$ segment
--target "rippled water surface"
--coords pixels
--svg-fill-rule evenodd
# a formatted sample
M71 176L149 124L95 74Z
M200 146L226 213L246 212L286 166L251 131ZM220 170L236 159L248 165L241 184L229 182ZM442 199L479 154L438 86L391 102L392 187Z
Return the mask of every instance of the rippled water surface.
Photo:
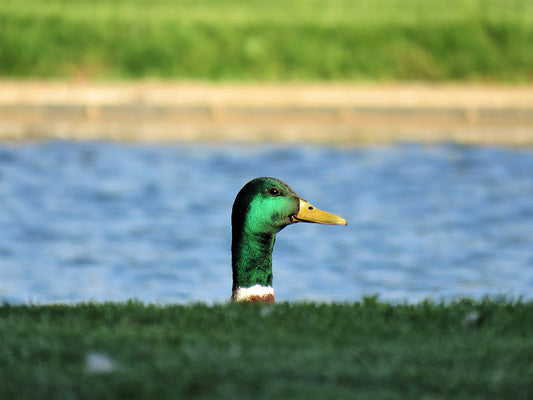
M230 246L230 214L234 196L246 181L258 176L274 176L286 181L296 192L316 206L347 218L348 227L298 224L286 228L278 234L274 256L274 284L278 300L355 301L366 295L379 294L382 300L415 302L424 298L449 299L458 296L506 295L533 298L533 151L440 145L436 146L400 145L350 149L311 147L176 145L168 146L91 143L52 142L35 144L0 145L0 300L11 302L114 301L132 298L153 302L225 301L231 293Z

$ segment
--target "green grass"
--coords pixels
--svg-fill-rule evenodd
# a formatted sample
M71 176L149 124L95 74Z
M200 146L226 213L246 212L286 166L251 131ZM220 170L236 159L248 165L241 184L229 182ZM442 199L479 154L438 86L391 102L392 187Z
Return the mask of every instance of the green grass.
M533 303L485 300L478 302L466 300L448 304L389 305L368 299L360 304L303 304L253 305L243 304L171 306L144 305L140 303L33 306L0 305L0 399L176 399L180 398L279 399L531 399L533 395ZM115 371L95 372L87 368L87 356L94 353L104 354L115 362Z
M0 76L54 78L87 77L93 79L155 78L268 81L359 80L382 81L397 80L531 82L533 78L533 2L521 0L269 0L183 0L179 1L157 0L75 0L3 0L0 4Z

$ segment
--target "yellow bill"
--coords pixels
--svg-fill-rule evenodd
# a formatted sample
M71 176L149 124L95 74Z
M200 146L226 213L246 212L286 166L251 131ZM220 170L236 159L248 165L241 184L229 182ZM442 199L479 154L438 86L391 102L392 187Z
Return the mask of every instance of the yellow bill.
M292 218L296 222L308 222L324 224L331 225L347 225L346 220L338 216L328 212L323 211L313 206L306 201L300 198L300 205L299 212Z

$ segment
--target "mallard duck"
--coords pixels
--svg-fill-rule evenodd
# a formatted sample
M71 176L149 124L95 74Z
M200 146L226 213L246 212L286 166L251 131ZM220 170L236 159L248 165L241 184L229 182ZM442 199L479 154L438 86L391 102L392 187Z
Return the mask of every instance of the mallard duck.
M296 222L307 222L334 225L347 225L346 220L338 216L318 209L300 197L285 183L279 179L268 177L262 177L251 180L238 192L233 206L231 219L232 225L232 262L233 280L231 301L262 302L275 302L274 290L272 286L273 275L272 270L272 255L276 234L285 227Z

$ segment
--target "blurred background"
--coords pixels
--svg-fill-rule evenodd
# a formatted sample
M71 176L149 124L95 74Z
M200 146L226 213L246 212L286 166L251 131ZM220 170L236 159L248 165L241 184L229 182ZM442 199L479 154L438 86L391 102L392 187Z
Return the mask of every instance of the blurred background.
M379 295L381 300L407 302L486 296L533 297L533 7L532 1L450 0L388 0L152 1L130 0L27 1L2 0L0 8L0 301L19 303L140 300L159 303L224 302L231 291L230 216L234 196L247 181L258 176L274 176L287 182L298 194L316 206L347 218L347 228L296 224L279 233L274 254L274 284L278 300L355 301L366 295Z

